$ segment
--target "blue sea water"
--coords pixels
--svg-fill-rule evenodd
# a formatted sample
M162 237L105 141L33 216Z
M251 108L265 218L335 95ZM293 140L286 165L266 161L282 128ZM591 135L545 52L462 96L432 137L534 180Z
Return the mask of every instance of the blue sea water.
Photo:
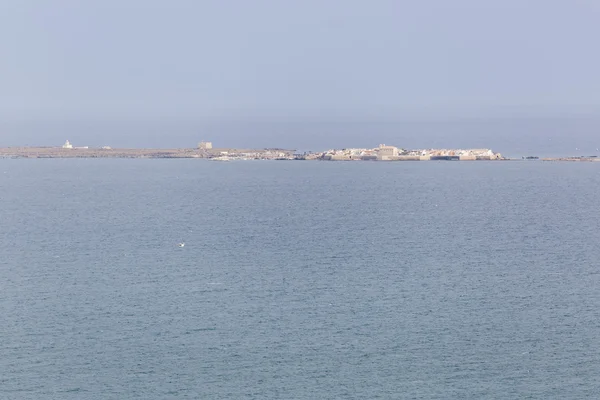
M474 399L576 399L600 397L600 188L600 163L489 162L453 163L210 162L202 160L67 160L0 160L0 399Z

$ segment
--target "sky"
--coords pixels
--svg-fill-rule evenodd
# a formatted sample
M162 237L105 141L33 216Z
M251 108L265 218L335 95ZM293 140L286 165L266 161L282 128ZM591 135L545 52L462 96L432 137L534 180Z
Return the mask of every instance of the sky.
M125 145L166 145L172 137L173 145L198 139L222 140L265 144L269 139L300 146L328 144L328 137L344 138L341 133L322 124L362 124L353 142L363 141L375 132L364 123L373 122L373 126L419 120L431 125L435 121L492 118L561 118L596 121L580 130L586 139L600 127L594 116L600 116L600 53L596 51L600 30L600 2L593 0L429 0L417 1L389 0L247 0L0 0L0 146L63 141L66 134L91 143L110 141ZM395 139L389 127L380 131L382 138ZM306 141L307 129L298 129L299 125L310 127L312 142Z

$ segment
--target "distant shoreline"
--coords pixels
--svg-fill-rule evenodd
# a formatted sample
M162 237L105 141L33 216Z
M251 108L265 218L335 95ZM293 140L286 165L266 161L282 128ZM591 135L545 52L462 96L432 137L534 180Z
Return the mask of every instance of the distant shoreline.
M592 156L568 157L536 157L504 158L474 157L464 158L446 155L421 157L409 156L397 156L393 158L384 160L353 158L338 158L325 156L325 153L295 154L295 150L273 148L269 149L248 149L226 148L203 149L185 148L170 149L110 148L72 148L50 147L24 147L10 147L0 148L0 159L55 159L78 158L101 158L134 159L205 159L219 161L242 160L314 160L337 161L474 161L525 161L532 162L536 161L587 162L600 162L600 157Z
M282 149L260 149L262 150L246 149L221 148L208 150L202 149L194 149L190 148L184 149L150 149L128 148L119 149L115 148L72 148L50 147L9 147L7 148L0 148L0 158L120 158L143 159L176 158L188 158L209 159L221 157L228 154L235 155L245 155L249 159L275 159L287 157L294 157L294 151Z

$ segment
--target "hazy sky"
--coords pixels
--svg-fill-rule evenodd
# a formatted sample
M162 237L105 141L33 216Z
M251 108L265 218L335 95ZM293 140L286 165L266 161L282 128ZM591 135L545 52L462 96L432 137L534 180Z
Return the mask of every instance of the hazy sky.
M408 112L472 112L508 109L600 109L600 53L596 50L600 33L600 2L593 0L442 0L434 1L370 0L250 0L246 1L200 0L0 0L0 109L4 115L131 117L184 117L236 115L284 116L293 115L375 115Z
M432 117L449 115L470 116L553 113L596 113L600 108L600 58L597 41L600 36L600 3L596 0L296 0L0 0L0 121L27 120L155 120L188 121L242 117L288 120L310 117L371 119L422 116Z

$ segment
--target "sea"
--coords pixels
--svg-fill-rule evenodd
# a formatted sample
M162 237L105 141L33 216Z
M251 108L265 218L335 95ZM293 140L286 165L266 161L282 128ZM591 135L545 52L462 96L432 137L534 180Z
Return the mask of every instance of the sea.
M50 399L600 399L600 163L559 163L536 161L476 162L374 162L153 160L141 159L0 159L0 398L9 400Z

